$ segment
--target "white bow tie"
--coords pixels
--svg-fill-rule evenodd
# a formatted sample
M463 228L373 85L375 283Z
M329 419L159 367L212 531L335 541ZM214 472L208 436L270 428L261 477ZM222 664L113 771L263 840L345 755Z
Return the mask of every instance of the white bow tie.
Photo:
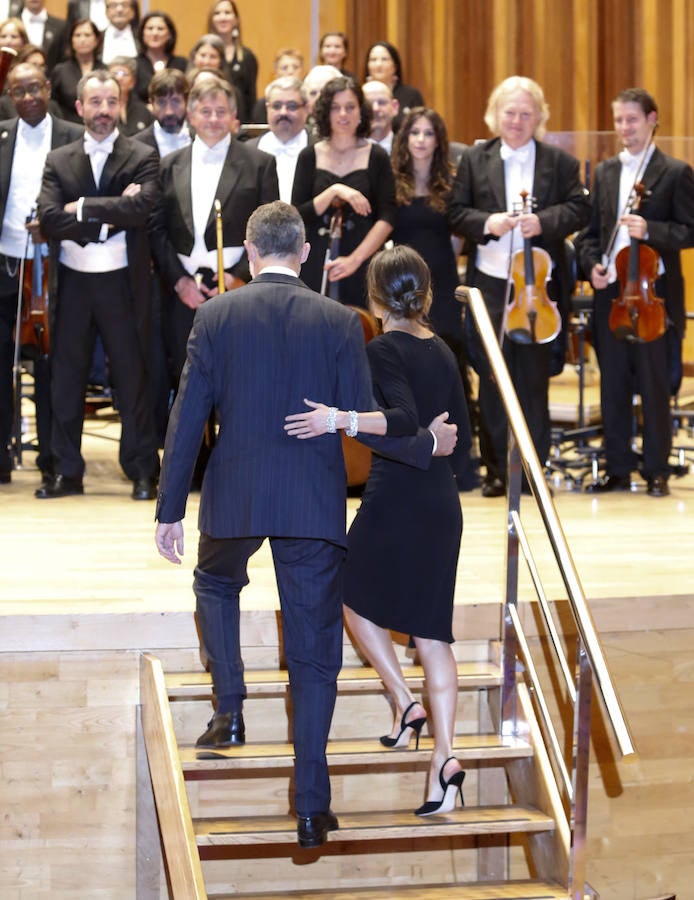
M206 149L202 155L202 161L207 164L213 164L223 162L226 158L228 148L226 145L220 146L218 143L215 147Z
M642 155L635 156L625 149L623 149L619 154L620 161L623 167L636 171L639 167L639 164L642 158Z
M100 142L95 140L91 135L85 133L84 144L85 153L89 156L110 155L113 150L115 139L113 135Z
M39 15L33 15L33 14L29 16L29 22L32 24L43 24L45 20L45 16Z
M530 146L526 145L515 150L503 143L500 148L500 154L503 161L512 160L517 161L522 165L528 162L530 154Z

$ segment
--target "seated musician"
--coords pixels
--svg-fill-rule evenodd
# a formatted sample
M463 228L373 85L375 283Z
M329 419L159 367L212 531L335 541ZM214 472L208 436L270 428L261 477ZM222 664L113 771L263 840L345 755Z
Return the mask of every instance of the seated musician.
M563 366L565 341L560 333L556 341L517 343L502 334L506 301L515 299L510 277L513 254L523 251L524 240L547 251L552 261L552 278L548 288L549 296L558 302L559 310L565 315L571 289L564 239L587 223L590 213L589 195L579 180L579 162L560 149L541 141L549 114L541 86L526 77L513 76L500 83L491 93L484 121L496 137L484 143L463 149L453 186L448 218L453 231L468 241L469 251L466 283L481 290L495 331L502 343L505 358L541 464L547 460L550 443L548 391L550 374ZM479 374L479 422L481 459L487 470L482 484L482 496L493 497L505 494L507 475L507 420L501 397L491 376L490 367L473 323L468 318L466 327L469 355ZM532 211L514 214L523 190L535 201Z

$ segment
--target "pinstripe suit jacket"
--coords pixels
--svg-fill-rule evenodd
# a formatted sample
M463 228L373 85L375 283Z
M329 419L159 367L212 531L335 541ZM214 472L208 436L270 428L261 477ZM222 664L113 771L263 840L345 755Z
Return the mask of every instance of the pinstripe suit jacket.
M344 545L346 478L339 434L302 441L287 436L283 429L285 414L304 409L305 396L345 409L373 409L374 403L361 326L354 312L309 290L297 277L263 272L249 284L205 303L198 309L188 345L188 355L168 427L156 517L161 523L182 520L192 471L210 408L216 408L220 431L205 474L198 523L202 532L217 538L256 536L320 538ZM381 452L426 469L429 463L433 441L427 430L409 438L373 438L369 443Z

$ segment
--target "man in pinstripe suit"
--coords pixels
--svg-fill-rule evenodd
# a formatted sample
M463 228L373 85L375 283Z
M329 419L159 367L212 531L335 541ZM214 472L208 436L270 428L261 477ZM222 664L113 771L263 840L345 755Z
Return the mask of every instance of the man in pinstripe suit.
M342 648L341 564L345 549L345 473L339 436L330 434L314 441L295 441L283 429L285 413L302 407L304 397L320 396L341 409L373 409L374 404L361 327L356 313L309 290L296 276L309 251L301 218L293 207L279 201L259 207L248 220L245 245L254 278L248 285L207 301L196 312L180 386L167 431L157 513L156 545L163 556L176 564L183 549L182 519L195 458L210 409L215 406L221 429L204 477L199 514L200 544L194 583L199 624L217 698L217 711L197 746L226 746L244 741L241 707L245 692L239 633L239 593L247 581L247 562L266 537L270 538L282 610L284 642L292 696L295 757L295 804L299 845L311 848L324 843L326 832L339 827L330 807L330 785L325 752L333 710ZM434 448L439 455L452 452L456 428L444 424L442 415L432 424L434 436L425 428L412 438L370 438L370 445L409 464L427 469Z

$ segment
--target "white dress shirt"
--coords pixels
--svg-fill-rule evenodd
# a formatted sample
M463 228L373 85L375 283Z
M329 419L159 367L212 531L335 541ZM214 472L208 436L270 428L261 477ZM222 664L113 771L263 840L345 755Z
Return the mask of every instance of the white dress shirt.
M655 145L651 144L644 158L642 154L633 155L625 149L620 152L619 157L621 164L620 183L617 216L629 212L632 191L638 172L642 178L655 149ZM629 246L631 242L626 225L621 225L618 230L608 262L608 275L610 283L617 280L615 261L617 255L620 250ZM661 259L659 263L659 275L665 270Z
M185 122L179 131L175 133L169 133L162 128L159 122L155 120L153 124L153 131L159 152L162 159L170 153L189 145L192 139L188 126Z
M41 47L43 43L45 27L48 15L47 11L44 7L38 14L32 14L28 9L24 8L21 13L21 19L27 33L30 43L36 46Z
M43 169L46 157L51 148L52 130L52 118L47 114L42 121L33 127L29 125L22 119L18 119L16 138L4 217L0 234L0 252L7 256L20 258L26 254L29 246L29 255L34 254L27 241L28 234L25 223L35 204L40 189Z
M521 191L525 190L532 198L535 166L535 141L531 139L527 144L513 151L503 140L499 148L504 164L506 211L510 213L517 212L521 201ZM476 267L489 276L507 280L509 273L512 254L523 247L523 241L518 228L514 228L499 238L477 246Z
M292 190L298 155L303 148L307 146L309 136L304 128L299 133L285 143L281 142L272 131L268 131L262 136L257 144L259 149L274 156L276 160L276 166L279 185L279 191L280 199L287 203L291 203Z
M109 65L112 59L118 56L122 56L134 58L138 55L138 51L135 39L130 24L123 29L116 29L113 25L109 24L103 34L103 38L102 61L105 66Z
M231 141L231 136L227 135L210 149L198 136L193 140L191 162L191 195L194 231L194 245L190 255L178 254L180 261L189 274L193 275L201 268L208 268L217 273L217 249L208 250L205 243L205 231L213 209L214 201L218 196L218 186ZM243 252L243 247L223 247L223 264L225 269L229 269L239 261Z

